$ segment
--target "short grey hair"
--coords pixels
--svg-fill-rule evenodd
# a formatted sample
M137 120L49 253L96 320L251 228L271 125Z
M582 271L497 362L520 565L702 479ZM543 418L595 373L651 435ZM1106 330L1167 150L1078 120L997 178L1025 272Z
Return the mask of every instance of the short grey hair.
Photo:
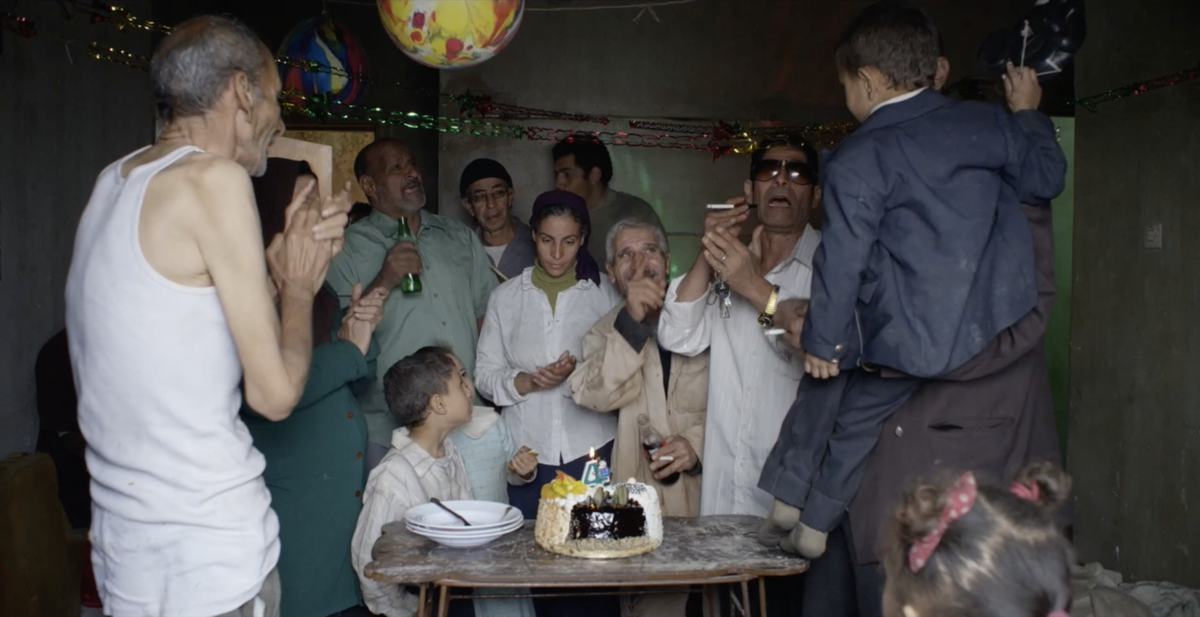
M606 237L607 264L613 264L616 256L615 240L621 232L632 229L644 229L651 230L654 236L660 252L664 255L669 254L669 247L665 232L657 223L636 216L626 218L619 221L610 228Z
M158 115L163 122L201 115L211 110L224 92L229 79L240 72L247 75L255 96L262 96L261 85L265 70L273 70L273 63L265 63L272 54L259 37L246 25L232 17L205 15L190 19L180 24L160 43L151 60L152 87Z

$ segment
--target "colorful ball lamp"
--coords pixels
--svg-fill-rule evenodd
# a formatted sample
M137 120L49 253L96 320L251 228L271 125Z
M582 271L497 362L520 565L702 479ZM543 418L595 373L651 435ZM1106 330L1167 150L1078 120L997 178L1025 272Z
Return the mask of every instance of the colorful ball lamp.
M463 68L479 64L495 56L514 38L523 16L524 0L377 0L381 21L390 38L409 57L426 66L441 69Z

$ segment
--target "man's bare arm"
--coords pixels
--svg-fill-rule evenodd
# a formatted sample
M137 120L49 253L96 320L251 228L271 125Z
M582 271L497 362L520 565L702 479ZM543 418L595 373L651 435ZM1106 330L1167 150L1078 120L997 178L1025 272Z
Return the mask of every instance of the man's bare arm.
M271 295L264 249L251 183L244 170L232 162L218 162L205 167L195 177L190 187L202 216L195 232L204 260L218 293L244 372L246 404L266 418L277 421L288 417L302 393L311 359L311 313L314 294L313 286L291 272L279 278L279 317ZM315 219L304 217L310 228Z

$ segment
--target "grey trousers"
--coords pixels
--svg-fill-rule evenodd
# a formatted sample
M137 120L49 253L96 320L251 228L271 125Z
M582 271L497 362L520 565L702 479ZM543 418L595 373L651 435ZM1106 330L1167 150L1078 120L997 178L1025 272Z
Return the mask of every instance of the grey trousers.
M838 526L849 503L855 496L861 483L867 459L878 440L883 424L916 390L923 380L910 377L883 378L879 373L858 369L842 370L838 376L825 380L805 376L800 382L797 398L785 418L777 441L765 462L758 486L781 500L803 510L800 522L814 529L828 533Z

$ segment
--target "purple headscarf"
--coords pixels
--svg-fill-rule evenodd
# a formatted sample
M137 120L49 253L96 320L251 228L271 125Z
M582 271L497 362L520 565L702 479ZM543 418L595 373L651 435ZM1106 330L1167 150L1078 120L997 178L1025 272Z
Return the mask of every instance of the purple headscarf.
M600 284L600 270L597 263L587 250L587 241L592 232L587 204L583 198L571 192L559 190L554 190L543 193L537 197L534 203L529 224L535 234L540 221L550 214L549 210L557 206L566 210L579 221L583 237L576 258L576 280L582 280L587 279L598 285Z

